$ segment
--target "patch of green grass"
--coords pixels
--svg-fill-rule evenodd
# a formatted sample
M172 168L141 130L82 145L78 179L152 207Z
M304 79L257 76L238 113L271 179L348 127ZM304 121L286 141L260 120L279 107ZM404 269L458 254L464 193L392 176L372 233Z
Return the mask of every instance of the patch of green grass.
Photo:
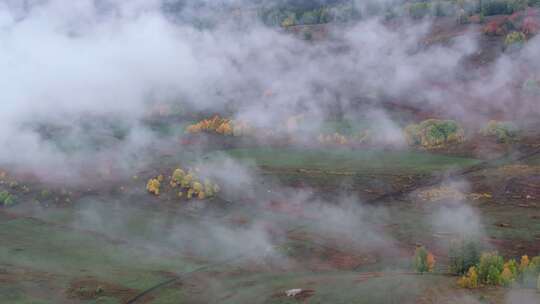
M57 303L52 299L52 295L49 300L41 299L37 299L31 295L18 284L14 285L8 283L8 284L3 282L0 286L0 303L21 304L50 304Z
M197 265L187 261L180 256L163 257L156 253L143 248L114 243L95 235L50 225L29 219L15 219L0 222L0 239L2 239L2 246L0 250L0 262L40 271L63 275L75 278L79 276L92 276L104 281L115 283L134 289L144 289L166 279L159 271L165 271L182 272L194 269Z
M404 171L420 173L470 166L479 163L476 159L440 155L422 152L408 151L386 151L370 149L356 150L334 149L320 149L268 148L247 148L245 149L234 149L211 153L208 157L220 157L220 153L233 158L260 166L275 168L302 169L337 170L359 172L400 172Z

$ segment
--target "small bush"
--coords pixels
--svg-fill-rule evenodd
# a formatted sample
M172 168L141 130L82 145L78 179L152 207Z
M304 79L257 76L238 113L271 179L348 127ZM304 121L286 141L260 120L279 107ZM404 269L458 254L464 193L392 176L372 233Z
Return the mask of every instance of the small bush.
M284 27L288 27L293 26L297 24L297 22L296 18L294 14L291 14L281 22L281 26Z
M4 206L10 206L14 204L15 203L15 199L9 192L5 191L0 191L0 203Z
M526 41L526 37L524 33L516 31L513 31L506 36L504 42L506 48L508 49L512 49L521 48L524 44Z
M468 270L466 275L462 276L458 281L458 285L463 288L474 289L479 287L479 282L478 273L476 267L472 266Z
M158 196L160 195L161 181L158 176L158 178L153 178L148 181L147 184L146 188L148 192Z

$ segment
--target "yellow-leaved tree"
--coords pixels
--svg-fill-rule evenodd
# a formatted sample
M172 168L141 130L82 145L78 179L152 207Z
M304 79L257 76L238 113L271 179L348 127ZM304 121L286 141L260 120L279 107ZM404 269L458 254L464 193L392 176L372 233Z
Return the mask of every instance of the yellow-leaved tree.
M473 267L470 267L466 275L461 277L458 281L458 285L463 288L467 288L472 289L478 288L479 283L478 274L476 267L472 266Z
M160 178L151 178L147 183L147 188L146 186L147 191L153 194L158 196L160 195L160 191L161 183L159 179Z

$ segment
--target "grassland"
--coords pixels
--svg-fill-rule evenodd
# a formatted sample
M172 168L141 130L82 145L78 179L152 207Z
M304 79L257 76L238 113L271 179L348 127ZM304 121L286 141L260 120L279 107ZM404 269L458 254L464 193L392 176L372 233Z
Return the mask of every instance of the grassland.
M431 217L443 204L435 202L420 203L412 196L405 196L399 201L381 202L383 209L373 206L360 219L363 224L392 240L393 249L386 252L368 252L362 249L363 234L330 234L320 227L325 218L317 218L317 206L299 214L268 209L264 204L247 205L235 201L225 202L217 199L204 207L186 203L172 203L164 205L140 191L144 184L131 181L129 195L111 194L107 196L81 198L68 207L47 207L30 202L22 202L0 213L0 269L1 295L11 303L124 303L141 292L168 280L178 278L175 282L154 291L136 303L296 303L301 300L284 297L283 291L292 288L311 290L308 303L460 303L462 298L502 303L507 289L484 289L473 292L458 290L455 285L455 278L443 275L418 276L410 273L409 260L415 245L420 243L432 245L437 254L444 255L442 248L451 238L437 228ZM287 188L295 181L317 180L326 186L333 180L332 187L353 179L354 185L346 195L355 195L362 189L375 189L385 180L391 188L379 187L380 193L407 185L412 179L423 176L427 181L433 175L478 164L480 160L411 151L329 149L311 150L296 148L238 148L211 152L202 158L209 162L229 157L264 173L261 180L278 179L275 186ZM506 256L535 255L540 231L540 212L536 209L517 207L495 198L468 202L469 206L482 215L482 226L487 237L486 244L497 246ZM215 263L226 257L241 255L241 251L221 251L219 243L205 247L208 254L195 256L184 247L206 238L205 223L213 223L234 229L237 219L251 223L272 223L272 229L283 235L272 241L276 251L291 263L290 267L275 267L264 258L253 264L253 259L230 263ZM192 227L192 242L174 237L181 232L174 227ZM443 272L446 266L443 255L437 268ZM490 176L489 172L480 172L477 177ZM105 291L96 292L97 285Z

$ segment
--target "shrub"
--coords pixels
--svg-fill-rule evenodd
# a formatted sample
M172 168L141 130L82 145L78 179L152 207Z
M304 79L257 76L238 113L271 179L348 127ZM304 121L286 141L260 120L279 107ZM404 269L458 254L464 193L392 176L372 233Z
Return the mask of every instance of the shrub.
M458 285L463 288L473 289L478 288L479 284L478 273L476 268L477 267L471 266L467 272L467 274L458 279Z
M510 122L505 122L492 120L487 123L487 125L481 130L481 134L485 136L492 136L496 138L500 142L508 142L516 138L518 134L518 128L514 124Z
M297 24L296 18L294 14L289 14L288 17L283 20L281 24L282 27L288 27L293 26Z
M427 119L429 120L424 121L419 124L414 124L410 125L405 128L405 135L409 144L413 146L419 146L428 149L443 147L450 144L459 143L464 140L464 131L462 127L460 127L458 123L452 120Z
M524 33L516 31L513 31L506 36L504 42L506 48L509 49L521 48L526 41L526 37Z
M160 195L160 191L161 183L159 179L160 178L151 178L147 183L147 184L146 188L148 192L158 196Z
M15 203L15 199L14 198L9 192L5 191L0 191L0 203L4 206L10 206L14 204Z

